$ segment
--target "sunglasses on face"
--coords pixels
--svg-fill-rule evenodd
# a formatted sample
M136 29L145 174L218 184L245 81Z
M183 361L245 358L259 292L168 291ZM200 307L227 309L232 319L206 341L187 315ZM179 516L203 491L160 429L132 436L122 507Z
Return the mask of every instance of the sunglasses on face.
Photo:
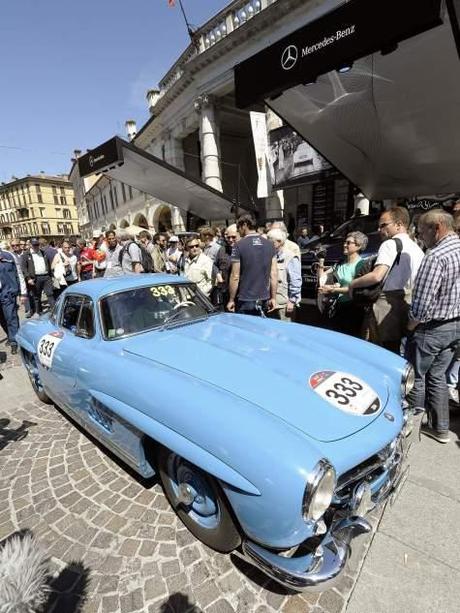
M199 246L199 244L195 244L187 246L190 248L188 249L198 248Z
M355 241L349 240L344 241L344 244L347 245L352 245L356 244Z

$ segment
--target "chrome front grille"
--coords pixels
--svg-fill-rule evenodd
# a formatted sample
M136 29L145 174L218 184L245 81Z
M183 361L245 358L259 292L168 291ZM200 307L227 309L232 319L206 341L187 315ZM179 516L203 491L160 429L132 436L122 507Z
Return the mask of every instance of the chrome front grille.
M339 505L346 504L352 497L356 488L363 482L372 483L387 472L391 473L400 462L401 458L400 447L400 440L397 438L377 453L358 465L354 467L339 477L336 488L333 502Z

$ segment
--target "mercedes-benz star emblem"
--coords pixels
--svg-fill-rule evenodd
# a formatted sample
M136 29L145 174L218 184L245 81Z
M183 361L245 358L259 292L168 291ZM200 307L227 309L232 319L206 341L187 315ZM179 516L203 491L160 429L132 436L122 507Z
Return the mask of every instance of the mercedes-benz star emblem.
M92 155L90 155L89 158L89 165L91 169L94 165L94 159Z
M293 45L288 45L283 52L281 58L281 65L284 70L288 70L292 69L295 65L297 61L298 57L298 51L297 47Z

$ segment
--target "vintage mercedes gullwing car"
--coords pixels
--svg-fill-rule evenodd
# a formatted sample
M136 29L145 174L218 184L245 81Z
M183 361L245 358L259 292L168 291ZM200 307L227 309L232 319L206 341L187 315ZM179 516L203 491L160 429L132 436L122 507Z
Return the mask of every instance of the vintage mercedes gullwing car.
M82 282L64 291L51 314L23 324L18 336L22 359L35 392L43 402L53 402L144 478L158 474L169 502L191 532L209 546L221 552L236 551L274 579L291 589L327 588L345 567L352 538L371 529L365 514L397 492L407 474L405 458L415 430L413 418L404 400L413 383L413 370L403 359L368 343L314 327L216 311L195 285L180 277L144 274Z

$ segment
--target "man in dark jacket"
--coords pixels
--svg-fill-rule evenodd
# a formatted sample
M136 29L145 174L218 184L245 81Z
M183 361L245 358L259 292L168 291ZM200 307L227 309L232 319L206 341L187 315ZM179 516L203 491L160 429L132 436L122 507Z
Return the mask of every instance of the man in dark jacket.
M17 354L17 346L16 335L19 328L19 321L17 311L18 307L17 298L20 293L24 296L26 292L25 284L20 282L20 278L15 260L11 253L0 249L0 325L8 336L8 341L10 345L12 354Z
M36 238L32 238L30 242L31 245L30 250L25 251L21 257L21 265L24 278L27 286L31 291L33 299L33 311L40 315L42 312L42 302L41 297L43 292L46 294L50 308L54 306L53 288L51 268L51 264L44 251L40 247L40 241Z

